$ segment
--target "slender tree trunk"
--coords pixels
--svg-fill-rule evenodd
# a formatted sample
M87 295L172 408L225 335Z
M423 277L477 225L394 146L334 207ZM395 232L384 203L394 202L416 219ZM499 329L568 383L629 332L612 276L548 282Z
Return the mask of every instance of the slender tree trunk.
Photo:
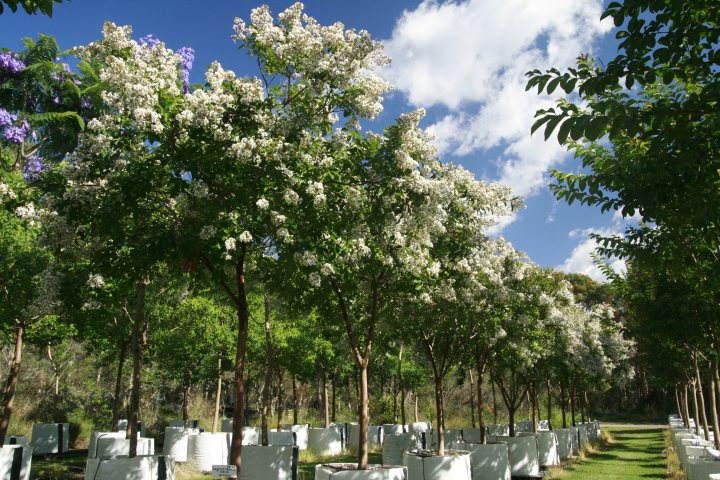
M714 361L709 361L709 367L708 376L710 384L709 393L710 391L710 401L711 405L710 407L713 425L714 449L720 449L720 422L718 417L716 385L713 372L715 369Z
M550 377L548 377L546 382L547 388L547 410L548 428L551 432L553 430L552 423L552 397L551 384Z
M560 402L562 417L562 427L563 429L567 428L567 400L566 396L565 384L560 380Z
M272 349L271 326L270 322L271 314L269 296L265 293L263 294L264 308L265 350L265 371L263 388L262 393L261 418L261 446L269 446L268 431L268 418L271 400L270 395L272 383L273 365L272 357L273 357Z
M484 407L483 390L482 388L486 363L483 358L476 363L477 373L477 381L476 386L478 418L478 422L481 433L481 444L487 444L487 439L484 415Z
M703 429L706 441L710 439L710 436L705 403L702 379L697 361L697 357L696 353L693 357L697 386L698 395L699 399L699 407L701 414Z
M576 426L575 403L576 399L576 388L574 384L571 386L570 398L571 418L573 427Z
M493 424L497 424L498 419L497 418L497 402L496 391L495 382L491 379L490 381L492 393L493 411Z
M695 420L695 427L696 435L700 436L700 427L701 423L699 419L700 418L698 397L697 394L697 386L694 380L691 383L692 393L692 397L693 405Z
M23 338L25 325L22 321L16 328L15 347L14 349L13 360L6 384L3 401L2 410L2 415L0 418L0 445L4 445L14 404L22 357Z
M443 394L442 379L436 372L434 376L435 386L435 397L437 421L438 445L438 456L444 456L445 452L445 438Z
M471 424L472 428L476 428L475 405L475 398L474 389L475 391L474 379L472 369L469 369L468 374L469 372L470 384L470 398L471 420Z
M54 389L54 393L56 396L59 395L59 367L56 362L54 358L52 353L52 349L50 345L47 345L47 355L52 367L53 371Z
M397 390L399 391L400 397L401 423L403 426L403 430L404 432L405 418L405 412L404 410L405 406L404 389L402 372L403 350L403 345L400 345L398 356L397 384ZM397 419L395 416L395 423L397 423Z
M331 387L332 399L331 403L332 407L331 412L331 420L334 424L336 421L337 406L336 385L336 379L334 374L331 379Z
M136 291L136 299L132 330L131 344L131 348L133 355L133 364L132 387L130 398L130 403L127 434L129 435L129 457L134 458L137 454L138 427L139 411L141 391L141 376L144 357L144 350L147 343L147 333L148 329L147 320L145 313L145 296L147 287L149 283L149 279L145 277L137 282Z
M217 375L216 382L215 403L213 420L212 427L212 433L216 433L218 428L219 420L222 389L222 352L217 353Z
M128 341L126 337L123 337L118 355L118 366L116 376L114 401L112 415L111 432L118 432L118 425L120 417L122 413L123 405L123 369L127 354Z
M682 396L683 402L684 412L686 423L687 428L691 428L690 418L689 399L689 384L683 384Z
M682 412L680 397L679 388L678 384L676 382L675 387L675 393L676 405L678 414L683 420L684 422L684 416ZM712 372L711 374L711 379L712 377Z
M230 453L230 463L237 466L238 478L240 474L241 464L242 439L245 422L246 395L245 386L245 368L248 332L249 316L244 268L244 259L245 253L244 246L242 256L236 265L237 300L238 330L235 365L235 406L233 414L233 432Z
M359 441L358 464L358 469L363 470L368 470L368 434L369 412L368 377L368 367L369 355L363 359L359 369L360 378L359 419Z
M285 410L284 387L284 370L278 366L278 377L277 382L278 386L277 393L277 425L276 427L279 432L281 429L281 424L283 415Z
M186 379L184 383L183 396L183 410L182 414L185 425L189 419L189 401L191 385L191 380L190 382L191 375L189 372L186 376Z
M581 419L581 423L585 423L586 419L586 410L587 406L585 402L584 400L583 402L583 397L578 396L578 406L580 410Z
M538 422L537 413L536 415L537 409L537 394L535 384L531 383L529 387L532 414L531 416L532 428L532 433L537 433Z
M401 423L403 426L403 432L405 432L405 426L407 422L406 413L406 392L404 386L401 385L400 409L401 411Z
M291 376L292 381L293 399L293 424L298 425L298 407L299 409L298 400L298 393L295 374Z
M417 391L415 390L413 391L414 403L414 418L416 423L419 422L419 407L418 402Z
M330 420L329 395L329 391L327 383L327 376L324 372L323 377L322 399L323 407L323 412L324 428L329 428Z
M515 436L515 409L514 405L506 405L508 409L509 434L510 438Z

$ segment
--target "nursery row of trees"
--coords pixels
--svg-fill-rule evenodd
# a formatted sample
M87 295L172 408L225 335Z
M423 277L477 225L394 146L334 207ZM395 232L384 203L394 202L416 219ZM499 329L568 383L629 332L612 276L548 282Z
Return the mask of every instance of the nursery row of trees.
M374 71L388 62L379 43L340 24L321 26L296 4L273 18L266 6L253 10L248 24L236 18L234 41L258 61L259 77L242 79L216 62L207 69L204 85L190 85L193 49L172 50L151 35L133 40L131 29L106 22L101 40L63 53L47 35L25 41L24 52L0 52L0 127L2 134L0 269L2 328L15 338L15 352L0 419L0 442L7 432L26 334L50 343L74 331L95 349L117 350L119 378L127 355L132 371L128 432L134 456L144 361L149 350L167 363L166 374L189 386L203 369L215 370L220 386L224 360L233 362L234 427L230 461L240 467L249 348L262 348L265 356L262 417L265 427L273 386L282 385L283 372L306 380L310 372L328 375L348 362L338 351L344 346L357 369L360 436L359 469L368 467L369 371L375 343L385 341L402 366L403 352L421 353L434 382L440 453L444 450L443 379L460 364L475 372L478 401L488 371L508 408L511 423L528 390L535 403L540 389L557 390L562 405L588 391L629 379L631 346L613 309L605 304L588 306L577 302L562 275L536 266L504 240L489 237L486 230L521 204L505 186L479 181L462 167L438 161L428 135L418 127L423 111L405 113L381 133L363 132L360 127L382 110L382 95L391 89ZM261 323L264 342L250 342L251 322ZM76 72L60 59L67 54L77 61ZM397 389L407 389L400 365Z
M539 92L551 92L559 86L572 96L560 101L556 107L540 111L533 129L544 128L546 139L556 132L558 140L572 151L585 168L582 174L554 172L556 197L599 207L604 211L614 209L629 217L637 215L643 220L620 235L599 238L602 253L626 258L629 272L622 278L615 275L614 284L622 302L627 329L637 342L639 360L647 367L654 384L676 389L677 409L686 421L693 416L708 436L708 422L718 431L719 372L720 266L718 247L720 236L720 191L717 184L720 165L720 113L717 106L720 89L720 9L716 3L692 0L681 4L672 1L628 0L622 3L610 2L604 14L618 26L618 56L604 64L587 56L580 57L575 69L528 72L528 89L537 87Z

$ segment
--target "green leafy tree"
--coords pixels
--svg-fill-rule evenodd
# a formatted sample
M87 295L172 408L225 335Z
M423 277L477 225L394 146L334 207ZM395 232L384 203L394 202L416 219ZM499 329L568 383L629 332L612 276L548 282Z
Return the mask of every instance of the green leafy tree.
M14 13L16 12L19 5L29 14L37 14L38 12L44 15L52 16L55 3L62 3L64 0L0 0L0 14L4 13L5 8L9 8Z

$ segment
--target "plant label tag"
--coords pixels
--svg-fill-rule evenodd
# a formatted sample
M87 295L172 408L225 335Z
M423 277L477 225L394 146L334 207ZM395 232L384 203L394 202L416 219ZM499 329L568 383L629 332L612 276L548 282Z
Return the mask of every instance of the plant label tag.
M236 465L212 465L212 476L215 478L237 478L237 469Z

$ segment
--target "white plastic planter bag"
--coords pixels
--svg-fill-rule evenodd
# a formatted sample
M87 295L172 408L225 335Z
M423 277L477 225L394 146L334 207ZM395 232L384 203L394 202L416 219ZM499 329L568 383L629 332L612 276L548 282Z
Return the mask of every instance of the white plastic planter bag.
M412 432L418 433L422 433L426 432L431 429L431 426L429 422L414 422L416 423L412 423L409 425L411 433Z
M15 445L7 445L0 448L0 478L11 480L29 480L30 478L33 449L34 448L17 444Z
M572 429L556 429L552 431L556 435L558 442L558 455L561 460L567 460L573 456L573 439L572 439L574 432Z
M29 439L25 436L21 435L9 435L11 436L6 436L5 445L19 445L25 447L30 447L30 443Z
M481 428L463 428L462 431L462 437L465 442L470 443L481 443Z
M688 459L684 466L685 466L687 477L688 480L705 480L712 474L720 474L720 463L711 458L702 458L696 459Z
M34 454L50 454L67 452L69 449L69 423L55 423L51 424L34 424L32 430L31 445L34 449Z
M458 442L451 445L450 448L455 448L469 451L472 475L473 480L511 480L508 445L506 443L494 444L474 444L463 442Z
M130 440L125 438L106 437L99 437L96 443L95 458L105 458L121 456L128 456L130 448ZM154 455L154 439L141 437L137 439L137 455Z
M573 451L573 455L579 455L580 450L579 435L579 429L576 427L572 427L568 429L573 431L572 432L572 439Z
M260 427L249 427L247 426L243 428L242 445L261 445L261 438Z
M126 431L115 432L111 432L93 431L90 436L88 447L88 458L97 458L97 443L100 438L107 438L126 439Z
M539 464L537 442L535 436L525 436L521 437L497 437L498 442L504 442L508 444L510 467L512 476L535 476L539 474Z
M549 430L549 420L539 420L538 423L538 430L542 430L545 431Z
M126 419L120 419L118 422L118 430L121 431L126 431L127 429L128 424L128 420ZM140 433L140 437L145 437L145 426L144 422L140 421L137 422L138 426L138 429L137 429Z
M272 479L283 480L290 480L298 478L298 448L291 446L247 446L242 448L242 466L240 470L240 480Z
M190 435L199 435L199 429L186 428L180 427L166 427L163 446L163 455L172 455L177 463L187 462L189 449L188 440Z
M399 434L386 434L384 437L382 453L383 465L403 465L403 453L406 451L415 450L420 448L420 439L417 433L403 433Z
M226 432L231 433L233 430L233 426L234 420L232 419L222 419L221 424L221 432Z
M308 448L308 444L309 424L303 424L299 425L290 425L289 430L295 433L295 443L299 450L305 450Z
M108 458L88 459L86 465L85 480L175 480L175 462L172 456L153 456L140 456L133 458Z
M185 427L186 428L190 428L199 429L199 420L188 420L186 421L179 419L169 421L169 427L181 428Z
M341 454L343 449L343 442L342 429L332 428L322 429L324 428L310 428L308 432L308 449L319 455L328 456L333 456Z
M550 431L541 431L536 434L536 438L538 447L539 462L542 467L554 466L560 464L559 447L559 443L558 438L554 432Z
M368 425L368 445L370 448L382 446L382 437L383 433L381 427L372 425ZM352 423L348 425L348 444L351 449L359 450L359 445L360 425Z
M581 449L584 446L590 442L589 438L587 425L583 424L582 424L577 427L579 431L579 444Z
M405 467L385 467L380 470L337 470L332 468L332 464L317 464L315 470L315 480L410 480Z
M455 442L463 441L462 430L460 429L445 429L445 445ZM425 447L434 449L438 448L438 430L433 429L429 438L431 439L430 444ZM428 437L426 432L426 444Z
M391 424L383 424L382 427L384 435L398 435L404 433L404 430L403 425Z
M204 472L208 472L212 470L212 465L228 465L229 447L232 434L224 433L203 433L188 437L188 461L193 463L197 469Z
M272 446L295 446L295 436L294 432L287 432L271 430L272 431L268 431L268 444Z
M488 434L492 436L509 436L509 425L491 424L487 426L488 430Z
M436 456L422 457L409 452L403 453L403 464L407 467L408 473L408 478L412 480L471 480L472 478L469 452L463 451L457 451L453 454L447 454L444 456Z

